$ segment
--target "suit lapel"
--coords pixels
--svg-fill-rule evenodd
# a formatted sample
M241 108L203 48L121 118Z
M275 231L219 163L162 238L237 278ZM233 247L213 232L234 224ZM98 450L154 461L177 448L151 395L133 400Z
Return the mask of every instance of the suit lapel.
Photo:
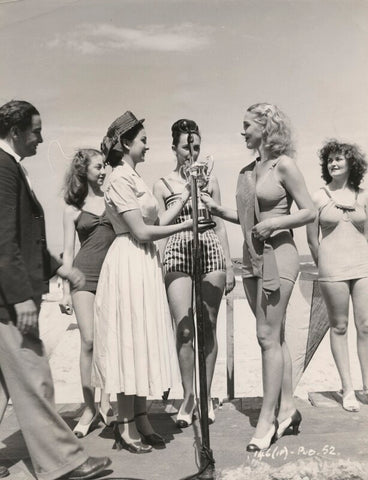
M25 172L24 169L20 163L21 162L17 162L17 165L20 175L31 198L38 210L42 211L42 207L37 198L33 190L30 185Z

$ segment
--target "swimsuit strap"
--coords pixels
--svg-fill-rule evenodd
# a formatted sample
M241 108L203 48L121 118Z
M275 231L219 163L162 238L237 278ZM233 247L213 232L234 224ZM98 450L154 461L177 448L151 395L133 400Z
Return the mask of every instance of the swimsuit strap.
M354 205L344 205L340 203L337 202L332 196L329 190L324 186L322 188L330 199L334 204L336 208L344 211L344 213L351 211L355 211L356 207L358 194L358 190L355 191L355 200Z
M331 200L332 198L332 197L328 189L326 189L328 188L324 186L323 185L322 190L324 190L327 195Z
M160 179L164 184L173 196L175 194L174 190L172 188L166 180L162 177Z
M278 162L279 164L280 158L279 158L273 162L270 168L271 169L273 169L276 165L277 167Z
M99 218L100 218L106 215L106 209L104 209L104 211L100 215L85 209L81 208L80 211L87 214L95 216Z
M280 160L280 158L279 158L272 162L272 163L268 168L264 174L263 173L264 177L268 172L272 170L276 167ZM259 156L256 160L255 167L256 170L258 170L258 166L260 161L260 157Z

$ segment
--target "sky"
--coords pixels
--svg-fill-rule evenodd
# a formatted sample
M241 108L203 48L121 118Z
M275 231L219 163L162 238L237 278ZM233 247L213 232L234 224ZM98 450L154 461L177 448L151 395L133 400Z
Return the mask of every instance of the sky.
M216 174L219 180L223 204L235 208L235 191L238 173L253 157L240 135L244 111L252 104L265 101L278 105L290 118L297 146L296 159L311 193L322 185L318 153L325 139L334 138L359 144L363 151L368 152L368 1L347 0L0 0L0 104L16 98L28 100L38 108L42 116L44 141L35 157L24 160L36 192L45 209L49 247L54 254L62 252L62 182L65 171L76 148L98 147L110 123L125 111L130 109L138 118L144 118L150 148L145 163L137 168L149 186L172 169L175 163L171 147L170 127L179 118L193 118L199 125L202 136L202 155L213 155ZM239 226L227 224L232 257L241 257L242 234ZM298 229L295 238L301 255L308 252L304 229Z

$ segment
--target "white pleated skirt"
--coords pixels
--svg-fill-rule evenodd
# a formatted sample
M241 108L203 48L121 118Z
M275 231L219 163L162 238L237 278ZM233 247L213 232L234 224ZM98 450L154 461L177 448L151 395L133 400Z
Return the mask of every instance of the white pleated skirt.
M129 234L117 236L105 257L100 276L95 299L94 339L92 373L92 385L104 389L107 394L122 393L128 395L149 396L160 397L165 390L180 383L180 377L173 328L167 302L162 269L157 248L154 243L139 243Z

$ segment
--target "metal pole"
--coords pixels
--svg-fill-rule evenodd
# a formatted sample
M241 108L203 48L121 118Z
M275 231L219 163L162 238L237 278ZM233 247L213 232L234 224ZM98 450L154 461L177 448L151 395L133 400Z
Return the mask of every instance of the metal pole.
M207 386L206 363L205 340L205 329L203 311L202 282L201 259L201 247L199 242L198 229L198 200L197 179L194 171L190 177L192 204L193 228L193 251L192 255L195 297L197 332L198 356L199 385L200 391L200 423L202 438L202 445L200 454L201 460L201 466L197 476L193 478L210 480L214 479L214 460L210 446L210 441L208 419L208 403ZM193 141L192 133L188 132L188 143L191 159L193 159L192 145Z

